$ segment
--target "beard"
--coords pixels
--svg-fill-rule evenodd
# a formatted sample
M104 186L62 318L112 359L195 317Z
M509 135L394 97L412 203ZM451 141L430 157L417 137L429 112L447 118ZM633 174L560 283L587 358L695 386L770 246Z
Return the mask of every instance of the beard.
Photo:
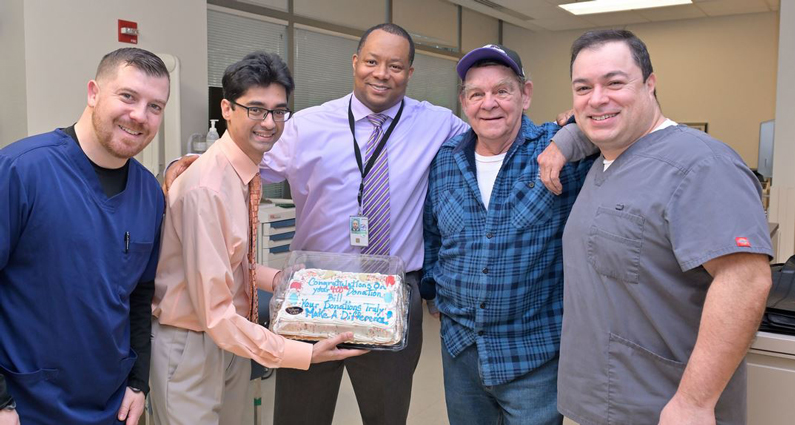
M115 120L107 120L100 118L99 108L95 108L92 115L92 125L98 141L101 146L109 153L113 156L122 159L128 159L133 157L139 153L150 143L155 134L141 125L129 122L123 122ZM132 131L142 133L140 136L129 135L129 137L114 135L117 129L123 132L118 126L126 128Z

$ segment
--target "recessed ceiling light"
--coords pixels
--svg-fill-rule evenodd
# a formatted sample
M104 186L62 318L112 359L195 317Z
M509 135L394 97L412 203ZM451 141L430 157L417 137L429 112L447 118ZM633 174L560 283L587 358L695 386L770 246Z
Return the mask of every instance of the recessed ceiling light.
M688 4L692 4L692 0L592 0L558 5L573 14L578 15L592 14L652 8Z

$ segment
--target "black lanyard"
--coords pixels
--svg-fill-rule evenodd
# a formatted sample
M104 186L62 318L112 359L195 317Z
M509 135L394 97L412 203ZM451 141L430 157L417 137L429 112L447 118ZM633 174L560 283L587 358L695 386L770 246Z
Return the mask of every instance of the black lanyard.
M366 165L363 166L362 156L355 135L355 123L351 107L353 94L349 102L348 115L350 129L353 137L353 141L354 151L357 162L362 178L357 197L358 202L360 209L362 204L362 197L364 186L364 180L366 176L370 171L374 165L377 158L385 146L387 141L399 120L402 114L405 101L401 100L401 105L395 117L373 152Z

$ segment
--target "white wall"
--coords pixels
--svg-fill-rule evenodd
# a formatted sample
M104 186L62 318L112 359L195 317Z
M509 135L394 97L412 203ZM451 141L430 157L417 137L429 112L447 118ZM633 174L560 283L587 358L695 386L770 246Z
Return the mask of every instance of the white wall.
M0 51L2 55L0 62L0 91L4 98L0 105L0 148L26 136L27 132L27 102L25 90L25 59L23 13L23 0L1 0L0 5Z
M795 68L795 2L782 0L780 10L780 25L778 59L778 73L780 77L777 86L776 103L773 177L770 198L769 216L771 221L779 223L779 248L776 260L782 263L795 252L795 167L792 162L795 157L795 88L789 80Z
M41 0L24 0L24 61L12 71L12 75L24 75L27 100L27 133L34 134L49 131L57 127L68 126L77 120L85 106L87 82L93 78L99 61L104 54L121 47L136 46L157 53L169 53L179 58L183 72L181 76L182 111L182 135L207 130L208 103L207 80L207 35L206 2L195 0L140 0L132 1L110 0L75 0L63 1ZM137 21L140 33L137 45L117 42L117 19ZM0 33L0 46L6 46L5 34ZM20 132L20 126L10 131ZM22 0L11 0L13 4Z
M776 103L776 69L778 46L778 12L763 13L632 25L625 26L647 43L658 80L658 95L664 115L678 122L708 122L710 134L734 148L750 166L755 167L757 161L759 123L774 118ZM504 37L505 45L514 48L521 56L526 70L531 73L534 83L534 98L528 115L536 122L553 120L557 113L571 108L571 94L569 68L571 43L585 31L578 30L547 33L534 33L506 23Z

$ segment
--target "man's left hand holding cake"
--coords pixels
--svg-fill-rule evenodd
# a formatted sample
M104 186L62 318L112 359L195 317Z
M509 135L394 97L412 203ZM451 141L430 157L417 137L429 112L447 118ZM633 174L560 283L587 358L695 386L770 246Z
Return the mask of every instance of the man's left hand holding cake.
M255 264L257 216L261 187L258 164L279 138L290 115L287 100L295 84L286 65L276 54L255 52L227 68L222 80L224 98L220 105L229 130L213 146L175 180L167 194L167 211L163 227L162 245L153 304L151 398L155 423L241 423L250 375L250 358L270 368L308 369L310 364L342 359L363 354L365 350L338 349L337 345L354 337L350 332L312 344L290 340L272 333L257 323L257 288L271 291L277 271Z

